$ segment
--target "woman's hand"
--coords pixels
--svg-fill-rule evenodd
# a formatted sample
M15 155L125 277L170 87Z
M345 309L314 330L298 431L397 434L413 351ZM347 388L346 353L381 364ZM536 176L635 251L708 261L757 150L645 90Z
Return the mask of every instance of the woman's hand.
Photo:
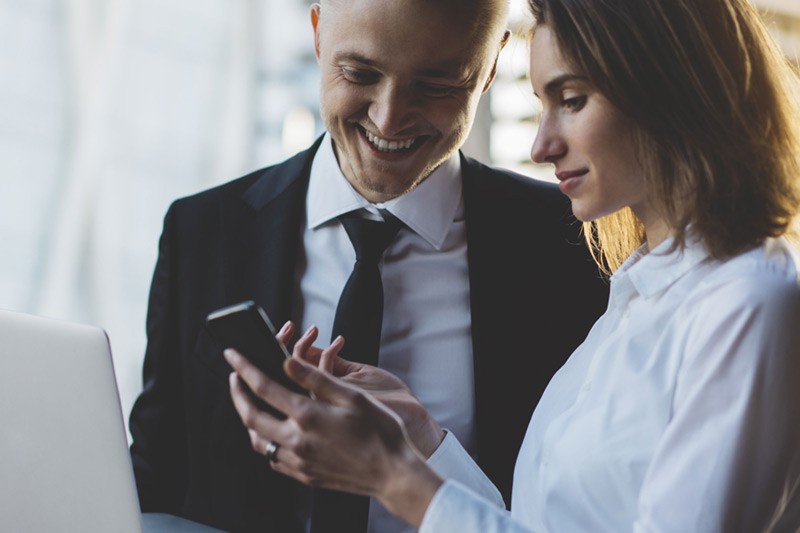
M442 481L427 465L408 437L402 420L392 411L369 393L296 358L287 360L284 367L289 377L314 395L314 399L290 391L265 375L238 353L230 349L225 352L226 359L235 370L230 379L231 394L237 411L249 432L253 448L260 453L265 453L269 442L279 445L270 464L273 469L290 476L308 485L363 494L377 498L391 511L414 526L418 526L429 503ZM240 378L259 397L288 416L284 421L260 410L251 402L242 385ZM342 347L340 341L327 348L335 353Z
M312 345L317 340L318 330L312 326L297 342L293 350L293 356L321 368L339 378L346 383L351 384L371 393L373 397L389 408L402 419L409 437L415 446L426 459L435 451L444 438L444 432L438 423L430 414L402 381L391 373L376 367L346 360L337 356L345 341L340 336L325 351ZM294 325L288 321L277 336L285 344L289 344L294 332Z

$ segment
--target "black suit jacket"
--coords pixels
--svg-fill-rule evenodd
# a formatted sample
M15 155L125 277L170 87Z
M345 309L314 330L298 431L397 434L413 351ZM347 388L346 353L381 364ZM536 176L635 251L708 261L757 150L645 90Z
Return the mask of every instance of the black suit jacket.
M147 323L148 344L144 364L144 388L129 417L133 442L131 451L142 510L173 513L227 530L291 532L301 530L293 516L289 485L295 482L269 469L263 457L251 450L249 439L231 403L227 378L231 370L221 355L223 347L211 340L204 328L205 315L214 309L246 299L256 299L280 325L291 316L291 300L310 166L319 143L285 162L173 203L166 215L150 295ZM567 199L551 184L491 168L462 156L475 374L475 418L479 464L509 501L514 463L534 406L552 375L586 335L592 323L606 307L607 289L579 236Z

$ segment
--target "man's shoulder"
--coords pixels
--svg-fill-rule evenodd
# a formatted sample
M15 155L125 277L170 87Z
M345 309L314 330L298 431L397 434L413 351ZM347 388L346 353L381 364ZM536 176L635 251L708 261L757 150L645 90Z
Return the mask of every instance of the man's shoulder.
M560 199L565 197L560 193L556 184L531 177L506 168L488 165L470 157L462 156L462 171L465 177L465 181L469 181L471 185L490 192L519 194L535 196L550 199Z
M245 201L264 202L279 194L294 183L308 175L308 168L320 141L318 141L308 149L298 153L285 160L253 171L249 173L226 182L177 199L173 202L173 206L180 207L188 206L199 208L206 206L216 205L231 199L241 199Z
M468 203L478 203L487 207L501 209L505 211L542 215L550 218L555 215L561 221L566 212L571 214L569 199L560 192L556 184L527 176L511 170L487 165L469 157L462 157L462 171L464 178L465 195Z
M280 164L277 164L255 170L245 175L237 177L225 182L178 198L174 201L174 205L181 206L187 205L198 206L206 204L214 204L218 203L226 198L235 197L239 197L252 187L260 178Z

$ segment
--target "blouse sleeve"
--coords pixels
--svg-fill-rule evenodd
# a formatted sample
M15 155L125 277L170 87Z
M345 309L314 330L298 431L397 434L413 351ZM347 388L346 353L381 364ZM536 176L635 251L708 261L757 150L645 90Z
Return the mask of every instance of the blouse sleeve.
M469 488L487 501L500 508L505 510L505 504L501 494L452 433L447 431L443 441L428 460L429 466L435 470L442 478L455 480Z
M703 291L703 297L686 306L682 318L686 334L680 337L684 353L673 400L672 417L654 455L644 480L638 502L638 518L633 528L635 532L740 531L763 531L797 518L800 486L800 291L795 280L773 275L729 279Z

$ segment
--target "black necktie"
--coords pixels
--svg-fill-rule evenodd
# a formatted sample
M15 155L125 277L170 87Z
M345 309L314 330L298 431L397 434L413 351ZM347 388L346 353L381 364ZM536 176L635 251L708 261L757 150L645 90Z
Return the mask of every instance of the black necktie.
M342 218L341 221L352 243L356 253L356 261L352 272L345 285L339 300L333 324L331 341L341 334L345 339L345 345L341 355L354 361L377 365L383 313L383 287L378 264L386 248L398 233L401 223L395 217L385 223L350 215Z
M378 264L386 248L398 233L402 223L393 217L383 223L349 214L340 219L355 249L356 261L352 272L342 292L334 319L331 341L341 334L345 339L345 345L340 355L354 361L377 365L383 313L383 288ZM315 489L312 494L312 510L311 533L364 533L367 527L369 501L367 497L323 489Z

